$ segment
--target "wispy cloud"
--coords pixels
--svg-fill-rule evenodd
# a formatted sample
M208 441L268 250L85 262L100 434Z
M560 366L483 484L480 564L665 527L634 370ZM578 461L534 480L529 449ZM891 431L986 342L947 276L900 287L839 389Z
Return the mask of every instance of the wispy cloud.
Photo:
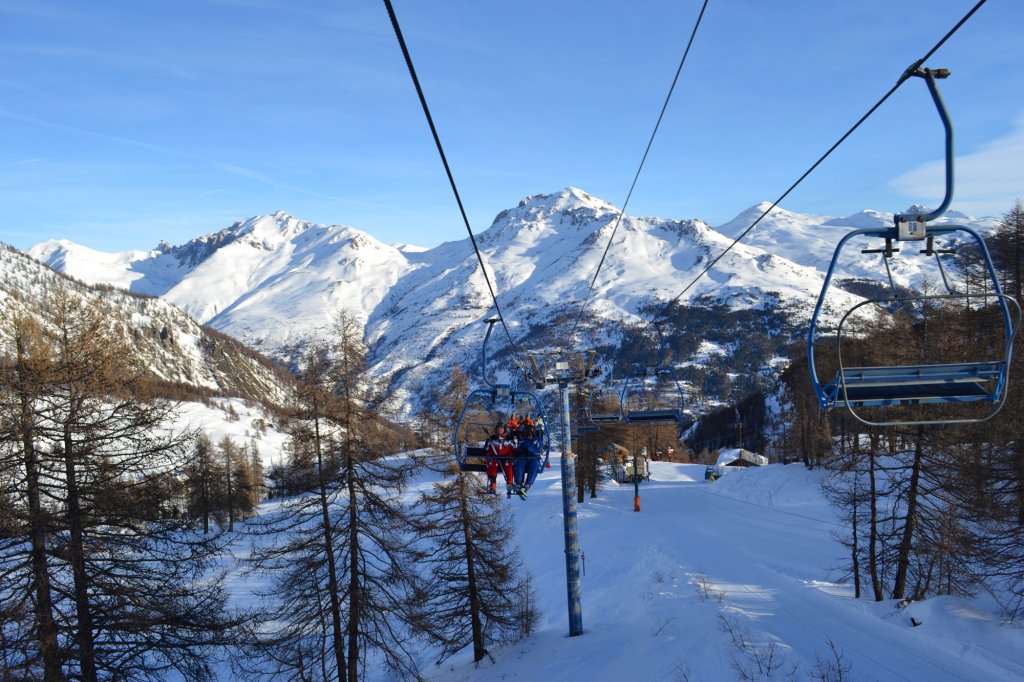
M58 5L40 3L36 0L24 2L13 0L8 0L0 5L0 15L4 15L37 20L69 22L81 19L81 9L73 6L62 7Z
M991 215L1003 213L1011 207L1015 200L1024 195L1024 113L1015 122L1013 130L1007 135L988 142L972 153L956 157L954 198L953 207L969 213ZM936 161L924 164L901 175L890 181L889 186L915 201L926 200L940 200L944 192L944 162Z
M122 136L99 132L54 122L5 110L0 110L0 118L7 118L46 127L62 130L131 146L140 147L161 154L185 159L213 167L223 172L277 188L286 191L344 204L373 206L374 205L362 200L324 194L284 183L260 171L209 158L178 149L174 149Z

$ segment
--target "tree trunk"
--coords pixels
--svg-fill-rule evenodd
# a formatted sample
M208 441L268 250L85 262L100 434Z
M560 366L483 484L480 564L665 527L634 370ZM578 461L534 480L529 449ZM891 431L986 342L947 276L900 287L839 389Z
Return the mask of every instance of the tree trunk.
M870 488L869 509L869 543L868 554L870 578L875 601L882 601L884 597L883 587L879 576L877 551L878 537L878 501L876 471L876 453L878 445L878 438L876 434L872 433L869 440L869 484Z
M480 597L477 584L473 541L467 499L469 492L466 488L464 474L459 471L459 501L464 537L467 573L467 587L471 620L474 661L478 662L483 659L487 652L484 646L482 626L480 615Z
M586 480L583 461L585 457L577 455L575 464L576 472L576 479L583 484L577 487L577 503L581 505L584 501L585 495L585 482Z
M1021 439L1015 439L1011 447L1012 457L1016 467L1017 519L1018 526L1024 526L1024 452L1022 452Z
M208 535L209 531L210 506L209 491L210 465L208 458L208 454L204 454L199 464L200 468L201 503L203 510L203 533Z
M334 550L332 525L330 520L326 481L323 463L319 417L314 417L314 443L316 452L319 483L319 494L322 519L324 545L328 568L328 590L331 607L331 612L333 643L333 650L336 662L339 682L345 679L347 669L344 650L344 638L341 626L341 617L340 594L337 578L336 561Z
M918 427L918 431L915 446L910 482L907 494L907 513L898 554L896 575L892 595L893 599L903 599L905 595L907 574L909 567L912 544L916 521L919 482L923 456L923 427Z
M57 635L57 627L54 620L50 581L46 552L46 518L40 502L40 466L35 448L32 405L26 394L22 391L21 402L21 437L25 464L31 548L30 552L33 578L34 604L37 636L44 668L44 682L58 682L63 679Z
M229 523L228 530L234 532L234 503L232 485L232 472L231 449L227 447L224 448L225 458L225 468L228 514Z
M69 557L72 568L74 588L74 599L78 629L77 636L81 680L88 682L97 682L93 625L88 592L88 581L86 571L83 522L77 479L77 472L74 460L75 450L70 428L66 424L64 432L64 455L67 495L67 514L70 532Z
M358 674L358 666L359 624L361 604L360 583L358 522L357 498L354 479L355 471L351 459L351 453L346 453L346 474L345 478L348 490L349 532L349 592L348 596L349 608L347 633L348 639L348 678L350 682L355 682L359 679Z
M851 549L852 555L852 568L855 587L855 598L860 600L861 594L861 581L859 557L858 526L858 518L859 510L857 497L855 492L853 501L852 514L852 545Z
M856 599L861 598L861 579L859 549L859 489L857 476L856 455L858 451L857 444L852 444L851 449L854 457L852 469L854 476L853 494L851 502L851 512L852 544L851 548L852 568ZM840 454L843 461L847 461L846 421L844 418L840 423ZM856 432L853 438L857 438Z

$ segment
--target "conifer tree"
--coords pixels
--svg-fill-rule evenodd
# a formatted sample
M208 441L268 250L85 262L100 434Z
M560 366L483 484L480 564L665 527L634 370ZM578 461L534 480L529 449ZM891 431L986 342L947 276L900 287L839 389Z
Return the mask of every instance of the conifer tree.
M988 243L992 258L1000 277L1004 292L1022 302L1024 291L1024 204L1018 199L1013 208L1006 213L989 238Z
M168 471L180 469L188 435L169 431L175 406L147 395L148 376L133 360L124 334L96 307L61 288L48 303L55 323L43 330L32 359L15 357L15 377L34 366L33 387L21 390L21 398L30 398L31 416L17 422L19 436L26 435L31 420L31 440L6 441L25 463L16 469L16 497L28 501L37 494L48 503L36 514L30 501L12 542L0 547L0 563L5 567L4 586L27 586L35 601L45 600L44 575L49 584L53 624L37 605L32 624L43 679L100 679L145 680L161 677L171 670L196 680L211 677L212 648L226 643L230 624L224 613L225 596L221 581L208 574L217 544L191 538L186 522L164 513L167 507L149 498L162 487ZM58 664L48 656L55 637ZM35 539L44 538L42 561Z
M0 493L0 613L4 634L3 679L38 677L48 682L63 679L50 573L53 569L46 547L50 512L42 497L43 454L39 452L38 417L39 393L47 379L46 353L41 328L25 314L18 314L8 322L15 353L0 364ZM30 546L27 558L21 546L26 540Z
M210 530L210 517L217 509L217 488L215 484L217 477L215 465L213 459L213 445L206 433L200 432L196 438L191 460L187 464L185 472L188 507L188 515L194 519L202 519L203 533L208 534Z
M487 647L492 644L519 640L531 631L538 617L531 594L530 582L511 543L514 533L509 516L504 512L499 497L476 495L476 486L465 473L457 473L436 485L430 493L424 493L418 503L423 511L416 525L427 543L418 562L426 580L417 589L415 621L416 629L439 649L437 664L472 644L474 661L479 661L488 655Z
M252 493L251 497L254 506L258 506L259 502L263 499L265 492L264 471L258 446L255 439L249 441L249 454L248 458L249 470L249 475L252 481Z
M220 508L227 514L228 531L234 531L236 520L249 518L259 503L258 493L250 459L232 438L225 436L218 445L220 464L220 472L223 479L223 496Z
M381 395L366 371L365 352L356 323L343 315L338 322L335 345L307 353L291 426L292 454L314 462L314 492L286 500L279 515L262 520L259 532L273 534L286 527L290 531L253 555L253 568L267 572L273 582L265 594L267 623L252 631L252 658L238 664L241 671L255 678L268 677L267 669L284 679L358 681L372 654L398 675L415 677L415 658L406 622L414 572L409 537L412 521L400 498L409 473L406 465L389 462L380 439Z

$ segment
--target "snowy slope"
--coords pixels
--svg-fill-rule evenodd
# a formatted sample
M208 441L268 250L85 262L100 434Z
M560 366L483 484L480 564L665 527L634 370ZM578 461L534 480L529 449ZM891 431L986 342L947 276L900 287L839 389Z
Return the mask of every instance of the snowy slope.
M494 315L493 305L468 238L425 250L407 245L388 246L351 227L314 225L281 213L250 219L176 247L166 245L148 254L98 254L67 243L45 242L30 251L40 259L88 281L102 281L162 296L201 321L288 362L310 341L329 339L331 316L344 309L364 321L374 370L408 398L445 379L454 363L470 368L478 356L484 320ZM476 236L514 338L534 349L562 345L601 259L620 211L615 206L571 186L559 192L526 197ZM867 211L843 218L800 214L776 209L685 293L681 303L714 302L741 309L779 304L798 325L809 317L836 241L855 226L889 224L892 215ZM623 216L595 286L588 312L598 321L639 322L679 294L769 206L761 203L714 230L702 221ZM885 281L881 257L861 257L855 245L836 278L866 278ZM892 265L897 284L915 286L923 281L927 264L908 251ZM585 317L578 343L614 342L614 328L598 329ZM836 288L827 304L825 323L861 298ZM955 215L985 230L993 223Z
M509 509L516 515L524 557L534 575L544 613L539 633L528 641L494 652L498 663L474 669L465 656L435 672L436 680L542 679L547 680L740 680L739 666L753 679L812 679L816 661L830 659L830 639L851 668L846 680L997 680L1024 676L1024 629L1002 623L993 604L986 599L937 598L899 611L894 602L855 601L850 585L832 582L833 568L845 560L845 550L830 534L839 527L818 489L816 476L801 466L750 468L712 484L703 482L703 465L652 463L652 481L641 485L641 513L632 512L633 486L611 486L579 507L579 543L587 561L581 591L585 635L568 639L560 490L556 462L527 502L509 501ZM773 675L758 675L758 660L733 642L734 635L742 637L766 654L774 642L779 670ZM925 622L919 629L910 626L911 615Z
M386 245L351 227L319 225L295 219L281 212L238 222L225 230L201 237L177 248L164 245L155 251L103 254L66 242L46 242L33 246L28 254L49 265L89 283L107 283L141 293L159 295L200 321L258 348L278 352L311 339L328 337L331 318L338 310L346 310L364 321L386 292L410 266L401 249Z
M101 307L110 323L118 328L153 375L164 382L185 384L209 391L282 403L289 389L281 371L234 340L209 332L180 310L163 299L132 294L117 290L99 290L69 279L11 247L0 244L0 320L10 320L16 311L28 312L43 325L48 324L52 312L47 305L47 295L65 287ZM11 328L4 323L0 328L0 352L8 352L11 342Z
M579 544L585 558L581 594L584 634L569 639L559 463L555 458L552 469L544 471L526 501L508 500L506 506L519 528L514 539L533 578L541 617L535 634L520 643L490 649L495 660L475 667L467 650L435 668L429 651L423 651L421 667L428 679L442 681L543 680L547 681L686 680L693 682L747 679L780 680L1007 680L1024 678L1024 628L1003 622L992 599L939 597L898 609L894 601L854 600L851 585L835 581L835 568L845 561L846 551L831 534L841 528L820 493L818 475L798 465L742 469L713 484L703 482L703 465L652 463L652 480L640 485L641 513L633 513L633 487L610 484L578 508ZM235 603L255 604L258 581L234 568L229 579ZM846 667L845 677L819 678L815 667L835 661ZM423 474L407 496L429 487L437 474ZM382 670L368 670L367 682L389 680ZM762 668L770 662L776 669L769 675ZM911 616L924 623L913 628ZM225 664L222 680L231 679Z
M51 240L34 245L27 253L56 270L89 284L108 284L116 287L136 291L140 288L133 284L145 275L135 270L136 264L144 261L152 257L153 253L139 250L115 253L100 252L66 240ZM149 288L139 292L157 295L164 292Z
M838 241L852 229L868 227L888 227L893 225L894 214L866 210L841 218L795 213L776 207L743 239L743 243L752 245L823 272L827 270ZM859 251L865 248L879 249L880 242L863 238L853 241L844 251L845 256L838 265L837 278L865 278L882 281L886 278L885 266L880 255L862 256ZM918 255L916 245L911 245L890 262L895 283L899 286L919 288L924 276L933 269L931 260ZM733 239L740 234L772 206L768 202L762 202L715 229ZM977 218L955 211L949 211L934 224L959 224L975 228L984 235L995 226L997 218ZM929 210L914 205L904 212L910 214Z
M287 435L275 428L275 417L261 406L239 398L213 399L210 404L183 402L178 407L175 428L181 431L200 431L206 434L214 445L229 437L239 445L255 445L264 468L281 463Z

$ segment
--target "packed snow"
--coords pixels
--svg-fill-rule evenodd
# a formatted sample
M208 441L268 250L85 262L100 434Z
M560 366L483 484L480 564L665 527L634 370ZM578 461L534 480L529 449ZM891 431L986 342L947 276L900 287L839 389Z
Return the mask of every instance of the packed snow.
M819 492L820 473L798 464L745 468L713 483L704 481L704 465L653 462L651 479L640 484L641 512L633 512L634 486L609 483L578 507L579 543L584 556L581 595L584 635L569 638L559 459L553 458L526 500L506 500L518 530L508 541L518 543L533 580L542 616L534 635L518 643L489 649L494 659L475 665L468 650L435 667L427 650L420 664L430 680L664 680L687 681L752 679L775 680L1003 680L1024 678L1024 628L1004 620L994 599L987 594L972 598L940 597L902 607L895 601L854 600L852 584L838 578L847 553L833 535L845 530ZM230 579L236 603L254 604L253 584L236 571ZM437 474L423 474L408 493L410 498L433 483ZM369 670L366 681L391 679L384 670Z

